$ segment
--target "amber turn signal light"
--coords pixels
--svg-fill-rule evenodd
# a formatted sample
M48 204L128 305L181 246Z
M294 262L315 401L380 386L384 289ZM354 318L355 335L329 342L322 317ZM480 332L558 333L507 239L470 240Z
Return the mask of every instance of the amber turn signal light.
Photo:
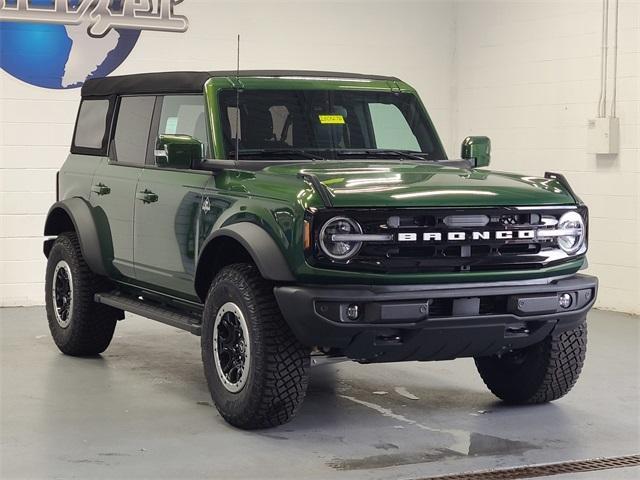
M303 233L303 246L305 250L309 250L311 247L311 226L309 222L310 221L304 220Z

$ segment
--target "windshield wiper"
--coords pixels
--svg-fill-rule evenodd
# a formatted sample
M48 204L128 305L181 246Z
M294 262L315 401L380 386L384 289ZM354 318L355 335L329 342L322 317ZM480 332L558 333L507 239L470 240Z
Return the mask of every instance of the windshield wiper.
M345 156L354 155L363 156L361 155L378 156L393 156L405 159L421 160L423 161L427 160L425 157L421 156L420 152L405 151L401 150L377 149L363 149L361 150L336 150L336 154ZM429 155L424 153L421 155Z
M320 156L309 153L301 149L297 149L293 148L289 149L283 148L285 149L262 149L240 150L238 153L238 157L249 156L253 157L258 156L276 156L280 155L285 156L298 155L303 158L313 160L324 160L324 158ZM235 159L236 151L230 151L228 156Z

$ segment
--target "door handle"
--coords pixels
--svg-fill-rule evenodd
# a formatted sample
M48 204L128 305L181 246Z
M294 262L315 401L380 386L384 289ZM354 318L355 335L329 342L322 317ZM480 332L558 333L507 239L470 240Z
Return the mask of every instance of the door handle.
M93 185L91 189L92 192L95 193L100 196L103 195L108 195L111 191L111 189L107 186L102 183L98 183L98 184Z
M158 195L151 191L147 189L143 190L145 191L141 191L136 194L136 198L144 203L153 203L158 201Z

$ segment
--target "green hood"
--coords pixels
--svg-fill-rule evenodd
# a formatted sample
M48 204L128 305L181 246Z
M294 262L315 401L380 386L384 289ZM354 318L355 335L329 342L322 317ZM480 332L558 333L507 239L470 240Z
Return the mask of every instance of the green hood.
M301 172L314 174L330 193L335 207L398 207L477 206L524 206L574 204L575 200L556 180L481 170L474 170L421 162L336 162L330 161L310 164L292 164L268 167L265 171L280 175L296 175Z

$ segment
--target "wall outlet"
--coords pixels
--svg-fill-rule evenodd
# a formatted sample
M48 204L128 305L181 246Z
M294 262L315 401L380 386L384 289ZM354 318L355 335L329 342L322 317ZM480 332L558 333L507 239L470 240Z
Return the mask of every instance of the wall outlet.
M615 117L609 117L605 118L597 118L588 120L587 143L587 152L591 154L617 154L619 149L619 118Z

